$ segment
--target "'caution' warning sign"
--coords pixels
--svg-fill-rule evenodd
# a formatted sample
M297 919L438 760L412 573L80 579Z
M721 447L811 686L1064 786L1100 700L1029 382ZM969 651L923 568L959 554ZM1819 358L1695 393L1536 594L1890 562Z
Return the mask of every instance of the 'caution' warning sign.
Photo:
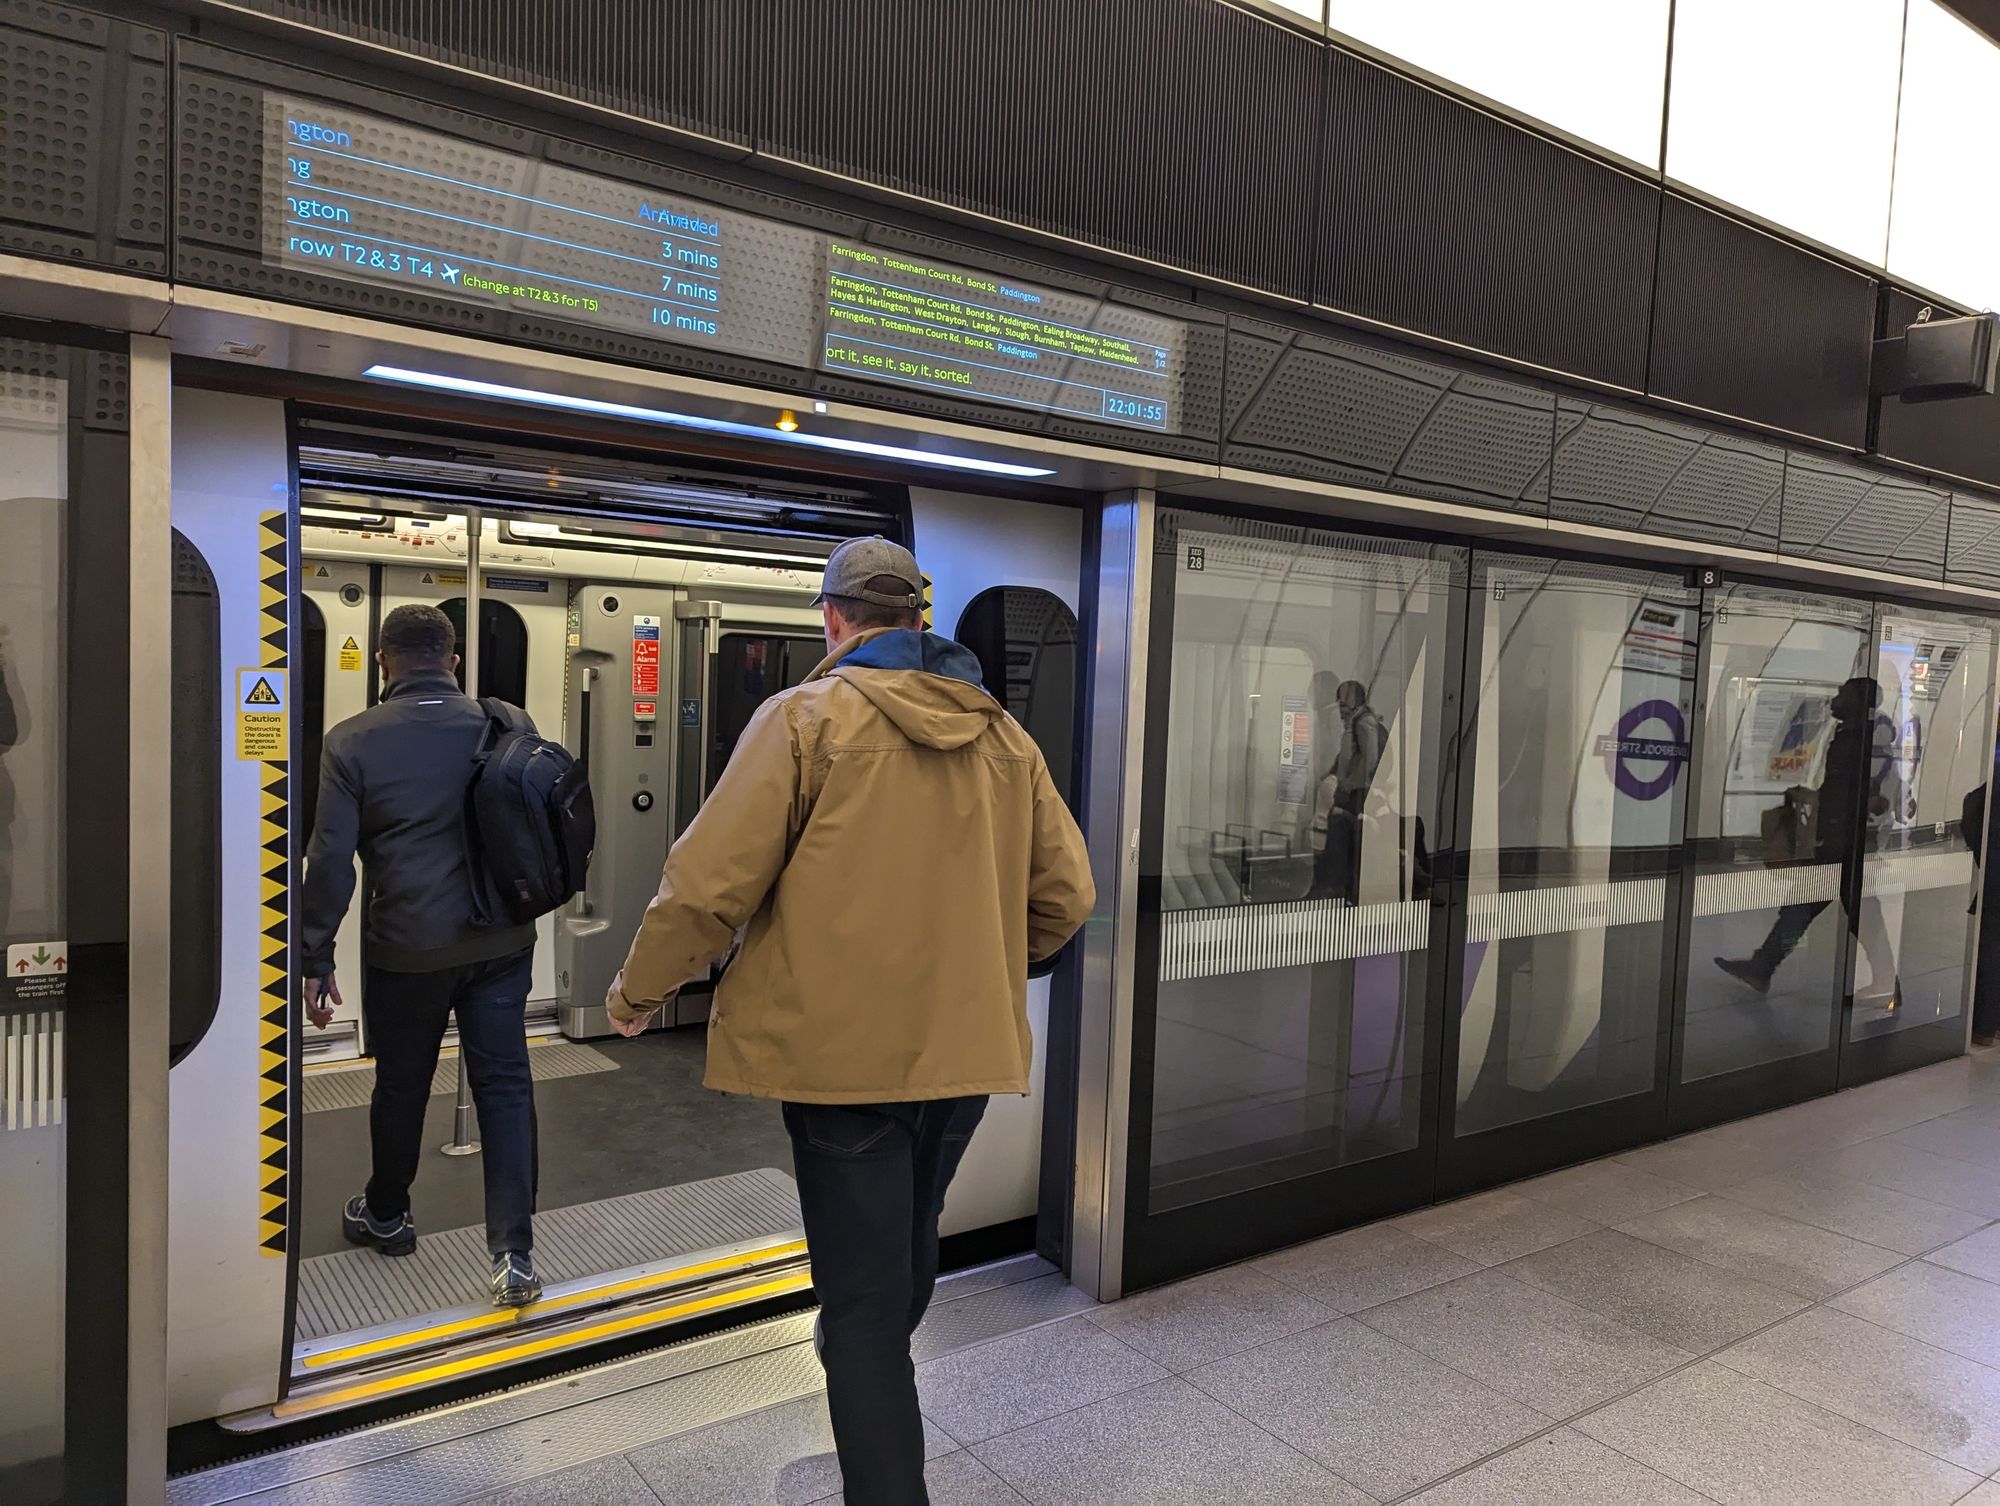
M282 669L245 668L237 670L237 757L249 761L283 760L287 756L286 733L287 673Z
M343 671L360 671L363 666L363 653L355 637L347 635L338 650L338 670Z

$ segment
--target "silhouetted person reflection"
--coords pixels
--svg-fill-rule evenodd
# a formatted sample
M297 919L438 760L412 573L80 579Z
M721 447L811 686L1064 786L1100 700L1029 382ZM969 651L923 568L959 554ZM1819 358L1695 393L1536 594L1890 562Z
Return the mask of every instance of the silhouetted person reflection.
M1864 853L1872 848L1876 823L1891 812L1891 802L1883 790L1895 766L1893 758L1878 772L1872 738L1875 712L1882 689L1872 676L1857 676L1842 684L1829 705L1835 721L1817 802L1812 854L1817 864L1843 864L1851 846ZM1820 899L1785 905L1758 950L1748 959L1715 958L1719 969L1763 995L1768 992L1775 974L1817 918L1834 901ZM1878 990L1888 981L1891 1008L1900 992L1895 956L1877 899L1865 898L1861 906L1859 936Z
M1973 996L1972 1044L1981 1048L2000 1044L2000 923L1991 919L2000 909L2000 863L1990 862L1988 856L1994 849L1992 818L2000 813L1989 810L1988 791L2000 782L2000 750L1996 750L1993 778L1970 792L1962 803L1961 832L1978 867L1970 913L1988 917L1978 927Z
M16 790L5 756L21 742L27 730L19 713L14 681L13 649L8 629L0 625L0 935L12 936L11 899L13 868L13 830L16 813Z
M1315 793L1315 859L1314 896L1334 896L1352 905L1358 900L1361 824L1365 803L1386 746L1386 728L1368 702L1366 687L1354 680L1341 681L1330 672L1316 673L1309 688L1317 727L1325 727L1329 707L1338 715L1339 731L1327 739L1335 751Z

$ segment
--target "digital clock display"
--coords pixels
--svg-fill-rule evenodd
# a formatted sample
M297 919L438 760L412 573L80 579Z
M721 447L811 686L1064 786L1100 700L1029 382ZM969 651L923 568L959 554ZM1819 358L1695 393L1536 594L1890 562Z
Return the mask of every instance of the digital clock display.
M1104 423L1172 433L1177 421L1186 328L1178 322L1081 293L1058 290L846 240L314 101L266 94L263 238L265 261L287 268L552 319L975 400L1030 407Z

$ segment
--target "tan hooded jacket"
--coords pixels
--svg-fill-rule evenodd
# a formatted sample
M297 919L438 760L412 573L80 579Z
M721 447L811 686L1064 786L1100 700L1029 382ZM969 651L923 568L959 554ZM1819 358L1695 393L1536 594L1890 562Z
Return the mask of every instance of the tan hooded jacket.
M745 927L740 951L719 986L709 1026L707 1086L727 1092L823 1104L889 1102L1028 1091L1032 1043L1024 1005L1027 965L1059 950L1086 918L1096 897L1082 838L1030 737L978 683L978 661L961 646L934 635L894 629L857 634L800 685L771 698L754 714L714 791L667 858L662 880L606 1003L624 1021L659 1004L710 965Z

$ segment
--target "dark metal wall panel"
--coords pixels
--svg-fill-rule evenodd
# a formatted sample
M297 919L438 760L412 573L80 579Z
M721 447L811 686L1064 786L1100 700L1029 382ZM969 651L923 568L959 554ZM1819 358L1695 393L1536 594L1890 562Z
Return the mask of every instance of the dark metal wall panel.
M167 40L164 32L125 23L93 11L32 0L0 0L0 249L162 276L167 272L168 120Z
M1455 502L1540 513L1546 506L1555 399L1546 392L1400 353L1241 318L1230 326L1223 457L1227 464Z
M774 14L761 151L803 165L859 178L906 194L1289 297L1307 292L1322 47L1294 30L1212 0L952 0L769 0Z
M248 10L642 119L747 148L754 118L753 78L770 51L762 4L749 0L420 0L232 0Z
M1782 447L1676 422L1630 408L1564 400L1559 413L1550 508L1556 519L1600 527L1637 530L1758 550L1776 549L1786 457Z
M1648 389L1653 395L1859 450L1865 444L1869 355L1873 335L1875 286L1871 279L1672 193L1663 205L1659 273Z
M2000 498L1960 492L1953 495L1949 547L1945 575L1947 583L2000 590Z
M1638 390L1643 385L1659 194L1650 184L1331 47L1314 299L1331 308L1551 369Z
M1212 461L1219 429L1225 340L1223 316L1196 305L958 242L886 225L721 179L692 176L645 159L219 48L183 41L178 72L179 162L179 276L189 282L646 365L1002 427ZM1188 325L1179 433L1166 434L1085 422L1074 417L863 381L539 314L430 296L421 289L347 279L266 263L263 257L264 93L269 90L342 104L415 127L841 236L1075 291L1182 320Z
M1894 397L1879 400L1876 446L1881 455L1927 469L2000 486L2000 395L1908 404ZM1898 337L1929 304L1902 290L1890 288L1884 302L1884 335ZM1957 309L1940 308L1935 311L1942 318L1958 314Z
M1787 457L1780 552L1933 581L1943 578L1952 499L1945 490L1813 453L1794 450Z

